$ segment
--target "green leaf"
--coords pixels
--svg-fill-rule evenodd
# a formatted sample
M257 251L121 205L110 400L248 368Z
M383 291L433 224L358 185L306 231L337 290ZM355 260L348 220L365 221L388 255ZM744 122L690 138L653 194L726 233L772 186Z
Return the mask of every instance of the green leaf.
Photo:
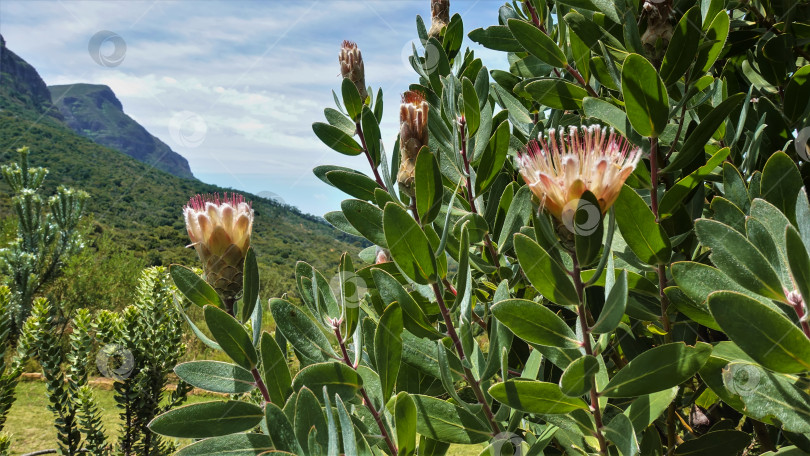
M786 249L791 275L795 284L805 303L810 303L810 257L808 250L799 233L793 226L788 226L786 230Z
M626 270L622 270L618 278L605 299L605 303L597 321L591 329L593 333L598 334L609 333L618 327L624 314L627 305L628 297L628 278Z
M397 301L403 311L403 317L404 327L414 334L421 337L438 337L440 334L432 325L424 312L413 298L392 275L378 268L373 268L371 271L374 282L379 292L385 306Z
M805 112L807 108L805 100L810 99L810 65L806 65L796 70L785 88L784 107L784 113L791 123L797 122Z
M520 187L512 199L508 207L498 238L498 253L504 253L510 250L513 246L513 235L519 231L521 227L528 225L529 220L532 212L532 195L530 187L526 185Z
M274 298L269 301L269 307L277 328L292 345L299 357L303 357L307 363L313 363L326 361L336 356L327 338L303 310L285 300Z
M258 266L253 248L249 248L245 257L243 269L243 290L242 305L240 309L241 317L242 322L248 321L253 313L259 297L260 280Z
M394 261L402 273L418 284L425 285L436 282L438 278L435 259L432 248L427 237L418 224L402 207L395 203L387 203L384 209L383 225L386 241Z
M417 430L416 426L417 418L416 406L414 400L405 392L400 392L396 397L394 414L394 420L397 439L398 455L403 456L414 456L416 449L416 436Z
M695 231L701 243L712 250L710 258L717 267L736 282L745 288L766 297L780 301L785 299L780 281L775 271L760 251L747 239L741 234L729 226L716 221L705 219L699 219L695 224Z
M363 100L362 100L357 88L350 78L343 78L341 89L344 105L346 108L348 114L353 120L358 121L360 120L361 112L364 105Z
M659 214L662 219L670 216L675 212L679 205L687 196L693 190L702 183L705 178L711 174L714 169L722 164L730 152L730 148L726 147L716 152L704 165L678 181L667 191L661 199L659 205Z
M669 261L671 254L671 248L670 241L665 231L655 220L655 216L641 197L631 187L624 185L614 205L617 223L619 229L626 243L641 261L649 265L665 264Z
M526 92L536 101L552 109L569 110L581 110L583 100L588 94L587 90L579 86L558 78L549 78L547 79L541 79L528 83L525 87Z
M745 432L733 429L722 429L706 433L695 439L686 441L677 447L674 453L677 456L683 455L694 456L713 456L719 454L739 454L751 444L751 435Z
M581 345L575 334L562 319L551 310L539 303L523 299L508 299L497 303L491 309L494 316L517 336L530 343L548 346L554 346L564 348L579 348Z
M354 431L354 425L348 412L342 400L338 395L335 398L341 430L344 454L351 455L358 454L357 447L357 443Z
M387 307L380 318L374 337L374 351L376 362L376 370L380 377L380 382L382 389L382 403L387 402L394 390L401 364L402 354L402 348L403 314L399 304L395 302Z
M647 59L637 54L631 54L625 59L622 69L622 93L624 98L628 119L635 130L644 137L658 137L664 130L668 122L669 106L669 101L665 85L655 68Z
M185 447L173 455L178 456L219 456L223 455L234 456L253 456L261 454L274 448L271 439L267 436L262 434L246 433L218 437L214 437L199 441Z
M504 121L497 127L488 144L476 169L474 194L479 195L485 191L493 182L495 178L501 171L506 160L510 139L509 122Z
M745 97L745 93L738 93L727 98L701 119L696 128L689 134L680 150L674 157L670 163L660 172L664 173L673 172L684 168L693 162L698 155L704 152L704 147L711 139L714 134L728 116Z
M325 176L333 186L353 197L367 201L374 201L374 191L380 187L374 180L364 174L352 171L338 170L327 171Z
M680 342L663 345L647 350L633 359L613 377L600 394L608 398L625 397L635 397L653 393L674 387L692 377L703 365L708 360L712 349L711 345L699 342L693 347Z
M627 55L625 49L621 42L603 28L594 20L587 18L582 14L577 11L571 11L564 16L564 21L577 36L591 49L598 49L600 46L600 41L606 47L610 49L612 54L619 56Z
M711 43L710 46L702 47L699 52L696 61L692 74L695 75L691 78L696 78L706 73L712 67L725 46L730 28L730 18L727 12L723 8L715 16L708 28L704 39L703 44Z
M318 449L312 447L317 446L327 447L328 443L328 426L318 398L309 388L304 387L298 392L295 405L293 428L298 442L304 450L301 454L319 454ZM336 395L337 399L341 396ZM315 433L315 439L312 438Z
M810 371L810 341L797 326L782 314L740 293L729 291L719 291L709 295L709 307L713 316L723 331L750 357L768 369L783 373L798 373Z
M588 406L582 399L566 396L557 384L538 381L510 381L494 384L488 391L491 396L500 402L512 408L529 413L542 414L566 414L579 409L587 410Z
M224 308L221 298L211 286L191 269L180 265L171 265L169 271L175 285L182 294L193 303L201 307L208 305L220 308Z
M633 401L624 413L630 420L636 433L640 433L649 426L667 409L669 405L675 398L678 392L678 387L672 387L672 388L639 397Z
M462 92L464 104L464 110L463 112L467 127L466 135L470 138L474 136L480 124L481 113L479 100L477 93L473 84L469 78L464 77L462 80Z
M697 55L699 45L702 31L700 25L702 21L700 8L696 6L688 10L682 17L673 31L673 34L666 51L660 69L660 74L662 79L666 85L670 85L678 80L685 74Z
M442 442L457 444L475 444L487 441L490 437L490 429L468 411L460 407L434 397L415 394L411 396L416 406L417 418L416 422L417 432L423 436Z
M496 25L485 28L480 28L472 30L468 35L472 41L480 44L486 48L499 51L510 52L523 52L524 50L520 44L514 37L512 33L507 26Z
M806 384L794 377L788 377L765 370L755 365L740 363L730 363L724 367L724 374L728 373L739 372L746 374L740 387L736 389L745 407L746 414L760 420L768 420L777 419L785 431L803 434L810 433L810 395L806 391ZM724 383L728 380L735 381L724 376Z
M319 391L326 386L330 396L336 394L348 400L355 396L355 395L363 385L360 375L353 369L344 363L336 361L320 363L307 366L297 373L292 382L292 388L297 391L305 386L311 390Z
M594 385L594 378L599 369L599 365L597 360L594 356L586 355L575 360L565 369L560 378L559 383L560 389L565 395L573 397L579 397L589 392Z
M264 417L264 413L260 407L250 403L238 401L212 401L193 404L175 408L155 418L148 426L151 431L164 436L180 438L191 438L198 439L221 436L247 431L256 427Z
M626 127L627 121L627 117L624 111L620 108L599 98L587 97L583 99L583 108L585 113L588 117L592 117L601 121L611 127L623 136L628 136Z
M388 246L384 235L382 221L382 211L376 206L365 201L348 199L341 202L341 208L344 215L350 224L364 237L373 243L384 248Z
M213 392L229 394L239 394L249 392L256 387L254 379L250 371L233 364L216 361L193 361L179 364L173 369L177 376L194 387Z
M419 151L415 166L415 183L414 181L417 211L422 224L429 224L437 217L440 212L443 194L442 176L435 155L425 146Z
M262 378L269 393L272 402L280 406L282 406L293 391L291 387L291 377L286 357L276 341L269 333L264 332L261 337L260 350L262 361L261 368Z
M235 363L248 370L255 368L258 363L258 356L250 336L243 326L233 317L224 311L216 307L206 306L204 309L205 321L215 341L221 346L223 350Z
M550 256L543 248L530 238L522 234L516 234L514 238L515 249L519 262L531 284L546 298L557 304L575 306L579 304L579 299L572 280L565 269Z
M265 418L268 430L268 434L272 441L274 448L295 454L304 454L296 438L292 425L282 409L278 405L271 403L265 404Z
M620 413L615 416L607 425L604 430L605 436L608 440L615 444L623 456L634 456L639 453L639 444L630 419L625 415Z
M352 156L358 155L364 152L362 148L354 139L339 128L333 126L326 123L318 122L312 124L313 133L327 146L336 151L345 155Z
M520 19L508 19L507 24L514 37L528 52L544 62L558 68L563 68L567 66L567 60L565 54L554 41L554 40L537 28L535 25Z
M792 221L796 220L795 210L798 193L803 187L803 180L798 168L791 158L783 152L779 151L770 156L763 169L760 187L761 191L760 197L770 202L779 209Z
M361 124L364 138L366 143L366 147L375 167L380 164L381 150L381 135L379 127L379 122L375 115L368 106L364 105L363 104L361 116Z

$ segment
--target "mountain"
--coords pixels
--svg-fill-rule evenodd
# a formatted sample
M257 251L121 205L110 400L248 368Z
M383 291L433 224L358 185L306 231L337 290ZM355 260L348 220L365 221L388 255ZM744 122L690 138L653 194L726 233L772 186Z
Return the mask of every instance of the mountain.
M147 264L183 263L189 265L199 265L194 250L185 247L189 242L182 217L182 208L195 193L223 193L228 189L172 175L111 148L96 143L67 127L53 110L50 95L40 77L30 65L6 49L3 42L2 89L0 93L0 165L17 159L16 149L26 145L32 150L29 157L32 166L47 166L50 172L45 182L45 195L50 194L60 185L85 190L91 195L87 207L93 218L93 235L108 233L117 245L146 259ZM255 195L245 194L246 199L252 201L255 212L253 243L260 265L264 285L263 294L277 296L288 291L295 296L294 266L297 260L305 260L328 273L334 271L341 254L346 251L355 256L364 245L363 241L338 231L319 217L303 214L296 209ZM0 217L11 216L9 190L4 182L0 182Z
M99 144L115 149L152 166L180 177L193 178L187 160L149 132L123 111L123 106L109 87L105 85L83 84L49 86L50 98L63 117L66 124L75 132Z

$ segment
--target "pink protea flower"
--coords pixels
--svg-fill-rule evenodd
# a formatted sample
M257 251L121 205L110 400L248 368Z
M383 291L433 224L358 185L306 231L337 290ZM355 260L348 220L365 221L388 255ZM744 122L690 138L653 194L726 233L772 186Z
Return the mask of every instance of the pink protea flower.
M595 195L603 214L615 202L625 181L633 171L641 156L640 149L632 147L622 136L618 135L611 129L608 133L604 127L591 126L582 128L570 127L567 136L561 128L559 132L551 129L545 138L530 142L524 153L520 154L518 162L521 174L533 193L540 199L542 206L559 220L563 220L563 211L570 208L569 204L577 202L585 191L589 191Z
M250 204L245 201L242 195L225 193L221 198L219 194L194 196L184 208L184 216L189 237L203 265L206 280L218 293L230 310L243 288L243 264L250 242L254 213Z

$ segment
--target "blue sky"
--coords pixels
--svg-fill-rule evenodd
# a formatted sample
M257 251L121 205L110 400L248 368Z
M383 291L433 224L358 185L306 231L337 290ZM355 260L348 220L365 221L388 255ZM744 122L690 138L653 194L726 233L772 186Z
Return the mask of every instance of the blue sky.
M344 157L321 144L311 131L311 123L323 120L323 108L334 106L331 89L339 89L340 81L337 57L342 39L356 40L364 56L367 85L383 88L385 111L382 127L384 145L390 150L397 135L399 94L418 78L406 62L415 36L415 17L419 14L429 23L429 0L341 1L160 1L55 1L3 0L0 4L0 30L9 48L33 65L48 85L83 82L109 85L122 102L125 112L189 160L192 172L203 181L254 193L268 192L306 212L320 215L337 208L345 196L316 179L310 169L321 164L337 164L368 172L364 157ZM498 9L505 1L485 0L451 1L451 13L461 13L466 31L497 23ZM92 38L103 30L119 35L127 47L119 65L98 65L88 48ZM506 57L467 41L489 68L504 68ZM105 41L95 57L111 55L116 48L112 40Z

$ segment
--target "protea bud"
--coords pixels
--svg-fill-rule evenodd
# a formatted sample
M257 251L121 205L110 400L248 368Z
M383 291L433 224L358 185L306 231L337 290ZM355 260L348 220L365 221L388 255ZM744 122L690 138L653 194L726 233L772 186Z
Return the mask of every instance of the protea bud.
M344 40L339 55L339 59L342 77L350 79L355 85L363 101L368 97L367 90L365 84L364 65L361 52L355 43L350 41Z
M249 247L254 214L250 204L245 201L242 195L225 193L223 197L219 195L195 195L184 208L184 215L189 236L203 265L206 280L218 293L230 312L243 287L243 263Z
M397 175L397 180L401 190L410 196L413 196L413 185L416 159L420 149L428 144L428 116L429 106L422 94L416 91L408 91L403 94L400 110L400 168Z
M379 264L388 262L392 261L391 258L390 251L379 246L376 246L375 264Z
M566 220L564 212L577 210L577 203L585 191L590 191L596 198L603 214L615 202L625 181L633 171L640 158L640 149L634 148L621 136L598 126L591 126L582 128L570 127L567 137L563 131L550 130L545 138L530 142L519 158L520 173L532 191L540 200L543 207L560 221Z
M450 2L449 0L431 0L431 19L432 17L431 26L428 35L431 38L440 39L441 30L449 23L450 18L449 14Z
M673 25L669 21L672 8L672 0L645 0L643 7L644 13L647 17L647 27L641 38L641 42L646 52L653 60L660 61L673 35ZM661 44L657 46L659 39Z

